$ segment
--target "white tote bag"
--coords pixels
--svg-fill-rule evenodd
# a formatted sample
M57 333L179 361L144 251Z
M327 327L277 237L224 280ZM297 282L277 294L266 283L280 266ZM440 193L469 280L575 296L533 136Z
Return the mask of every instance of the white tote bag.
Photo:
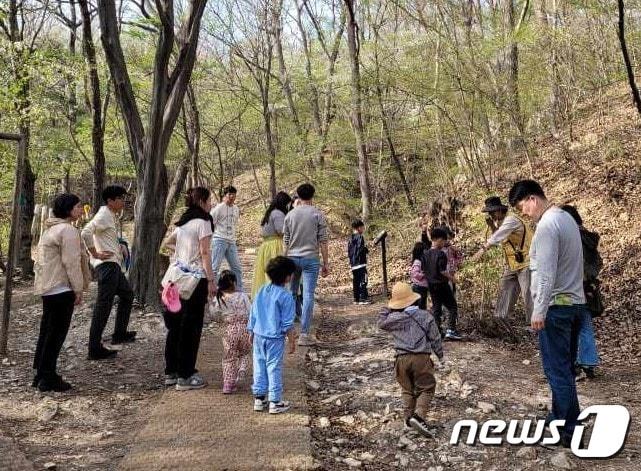
M200 275L196 272L192 272L180 267L177 263L172 263L168 268L161 282L163 288L169 285L170 283L174 283L178 289L180 298L186 300L190 299L197 286L201 279Z

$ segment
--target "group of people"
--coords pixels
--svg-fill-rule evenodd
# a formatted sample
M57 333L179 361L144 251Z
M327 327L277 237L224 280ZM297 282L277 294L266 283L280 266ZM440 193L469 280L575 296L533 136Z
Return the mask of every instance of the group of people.
M548 200L540 184L532 180L520 180L509 191L509 203L520 215L507 215L508 210L497 197L487 198L484 211L490 215L494 232L483 247L473 258L477 261L489 247L502 243L508 265L501 281L501 291L495 313L502 318L512 309L519 287L524 297L526 312L532 330L538 333L543 370L552 392L552 407L545 421L564 420L565 424L560 431L560 445L569 448L580 410L576 387L576 365L596 365L598 361L591 315L598 315L603 309L600 300L597 276L602 264L596 248L599 236L585 230L576 208L569 206L558 207ZM439 294L430 284L431 271L435 266L443 277L441 284L450 279L444 260L429 265L431 259L441 259L440 255L416 251L411 271L414 288L402 281L394 285L388 307L380 316L378 324L381 329L392 333L396 352L395 372L405 405L405 425L427 436L431 433L425 419L435 389L434 366L430 356L433 352L442 362L443 352L441 340ZM432 229L432 248L442 252L442 241L447 237L441 230ZM431 313L425 308L424 285L416 285L426 277L434 305ZM450 292L439 286L442 291L450 298ZM537 225L533 229L529 221Z
M118 350L106 348L101 341L115 298L119 298L114 331L110 341L112 345L134 342L136 331L129 331L128 327L134 294L123 271L125 264L125 250L116 227L117 214L125 207L126 189L118 186L107 186L102 194L104 204L80 233L74 224L83 216L83 207L78 196L71 194L60 194L53 200L52 215L45 223L46 229L39 241L34 264L35 276L34 293L42 297L43 312L33 365L35 372L32 385L42 391L67 391L72 387L56 371L57 360L70 326L74 307L81 303L92 277L89 260L93 266L98 288L91 322L88 346L88 360L101 360L115 356Z
M254 411L286 412L292 405L283 399L283 363L286 350L293 352L297 345L310 346L317 342L311 331L315 287L319 276L329 273L327 221L313 202L315 190L309 183L298 186L294 199L284 192L279 192L266 210L261 223L262 242L256 255L251 300L242 290L242 270L235 241L241 213L235 202L237 191L231 186L224 189L221 202L212 209L211 192L202 186L187 190L184 210L162 246L173 254L162 284L163 316L167 332L165 347L165 384L182 391L203 388L207 383L195 368L207 302L225 326L223 337L223 394L233 393L253 362ZM509 194L509 203L518 213L511 214L498 197L487 198L484 210L493 233L472 260L479 260L490 247L501 244L506 258L506 269L501 281L496 316L505 317L513 309L519 290L524 300L526 315L532 330L538 332L543 368L552 392L552 409L547 420L566 419L561 442L568 444L579 414L574 365L593 368L598 362L590 311L600 310L597 278L602 262L593 256L599 237L585 230L575 207L558 207L549 202L538 182L525 179L514 184ZM80 303L91 276L86 262L88 254L97 277L98 293L93 312L87 358L97 360L113 357L117 352L102 345L103 334L115 297L119 298L112 344L134 342L137 332L128 330L133 294L124 272L124 257L115 218L125 205L126 190L112 185L103 191L104 204L80 233L73 224L83 214L79 197L69 194L58 195L53 203L53 213L37 249L35 291L43 300L43 313L34 362L35 373L33 385L43 391L64 391L72 387L56 373L57 358L68 331L74 307ZM406 425L429 435L425 417L436 385L431 353L443 360L442 340L460 340L457 325L456 273L462 262L462 253L452 244L453 232L437 226L428 233L425 225L421 239L413 248L409 283L399 282L393 287L391 300L379 319L379 327L393 334L396 353L395 374L403 392ZM347 253L352 270L354 304L369 304L367 285L367 247L362 220L353 222ZM447 329L441 328L443 306L448 310ZM231 269L219 272L223 258ZM297 314L300 318L300 336L294 326ZM428 293L433 305L427 310ZM302 302L298 290L303 281Z
M223 341L223 393L233 393L246 374L253 351L253 376L254 409L278 413L289 410L290 404L282 399L282 368L287 337L292 352L297 345L310 346L317 342L311 331L315 289L319 275L326 276L329 271L327 223L323 214L313 203L315 189L310 183L298 186L294 198L280 191L266 210L261 223L262 242L257 253L252 290L253 304L243 291L242 270L236 241L241 212L235 202L237 191L232 185L224 189L221 202L212 208L211 192L201 186L186 191L185 208L160 248L171 252L171 262L162 282L163 317L167 332L165 347L165 384L181 391L203 388L207 383L196 369L196 364L207 303L225 326ZM80 199L74 194L60 194L53 200L53 217L49 218L35 257L35 293L42 297L43 313L35 357L33 386L43 391L68 391L72 386L57 373L57 359L69 329L74 307L79 305L92 277L88 261L93 267L98 290L92 318L88 346L88 359L96 361L114 357L119 351L103 346L102 337L116 297L118 301L112 345L136 341L136 332L127 330L134 296L125 274L125 243L118 235L117 220L126 203L127 191L121 186L109 186L103 190L103 205L80 232L75 225L84 212ZM293 328L297 314L300 318L300 335ZM231 269L219 272L224 258Z

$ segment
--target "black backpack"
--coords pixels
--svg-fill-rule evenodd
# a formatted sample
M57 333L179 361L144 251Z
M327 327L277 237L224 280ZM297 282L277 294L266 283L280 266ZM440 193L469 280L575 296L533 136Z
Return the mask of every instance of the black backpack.
M583 252L584 266L584 290L586 298L586 304L593 317L599 317L604 311L604 305L600 287L601 282L599 281L598 276L603 266L603 262L598 250L598 245L600 237L597 233L581 229L581 236Z

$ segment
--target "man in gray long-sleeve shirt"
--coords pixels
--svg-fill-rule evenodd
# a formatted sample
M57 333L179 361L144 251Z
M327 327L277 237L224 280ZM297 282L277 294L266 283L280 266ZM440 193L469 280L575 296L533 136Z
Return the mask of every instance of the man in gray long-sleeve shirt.
M531 286L534 303L531 327L539 332L539 341L543 368L552 392L552 409L547 420L565 420L565 425L561 432L561 442L565 447L569 447L580 410L577 395L574 370L577 348L577 338L582 315L586 309L583 288L583 263L581 239L578 226L570 215L549 202L539 184L531 180L523 180L514 184L509 195L510 204L537 223L530 251Z
M296 191L300 201L299 205L287 214L284 221L283 232L283 243L286 256L292 259L297 266L297 270L291 282L291 289L296 299L302 277L303 287L303 299L301 317L301 334L297 343L302 346L309 346L315 344L315 340L310 334L314 304L314 295L320 269L322 276L327 276L329 269L328 248L327 244L328 238L327 224L324 216L320 210L311 203L316 189L310 184L301 184ZM322 266L319 259L319 250L322 255Z

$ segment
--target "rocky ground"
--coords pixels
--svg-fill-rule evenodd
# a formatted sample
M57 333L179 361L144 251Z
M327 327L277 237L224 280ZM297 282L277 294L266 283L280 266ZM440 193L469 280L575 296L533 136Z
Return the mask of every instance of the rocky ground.
M55 464L58 469L71 470L84 469L101 470L114 469L133 443L135 435L144 424L151 408L162 392L164 329L160 315L133 310L130 328L138 331L137 342L123 346L115 359L97 362L86 361L86 345L92 309L93 286L83 305L76 309L69 334L60 357L58 372L75 387L71 393L41 393L30 387L32 376L31 368L41 312L41 305L30 293L30 286L20 286L16 291L9 343L10 359L3 360L0 369L0 431L15 440L28 459L34 462L36 469ZM104 333L113 332L113 318Z
M597 380L578 383L581 407L593 404L623 404L629 408L633 421L626 449L615 458L608 460L580 460L567 451L547 449L540 447L449 445L453 425L460 419L473 418L480 422L493 418L510 419L533 418L546 413L549 395L534 342L516 347L472 337L464 342L446 343L445 363L437 372L438 384L432 410L428 416L435 438L427 439L403 428L400 389L393 378L393 353L389 336L376 330L377 313L381 306L352 306L347 292L334 294L323 296L319 333L323 345L308 354L309 381L308 388L314 450L324 469L342 469L362 467L366 469L428 469L432 471L448 469L518 470L545 469L641 469L641 431L634 419L641 410L639 375L635 369L604 366Z

